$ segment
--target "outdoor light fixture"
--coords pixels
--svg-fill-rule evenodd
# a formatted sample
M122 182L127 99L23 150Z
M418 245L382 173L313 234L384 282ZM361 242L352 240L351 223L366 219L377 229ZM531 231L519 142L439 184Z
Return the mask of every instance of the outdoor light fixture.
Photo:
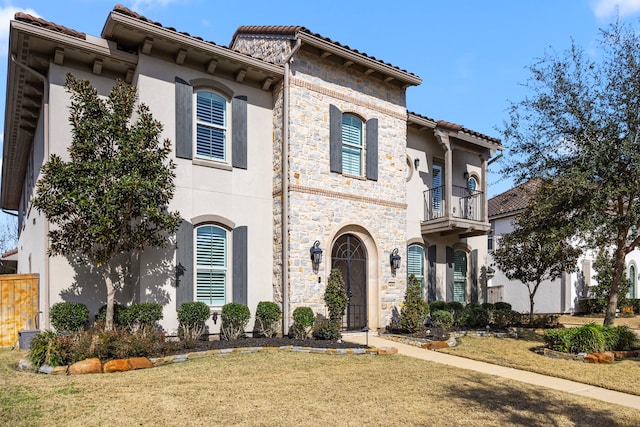
M310 249L310 259L311 259L314 272L318 272L319 266L322 261L322 255L323 251L320 247L320 243L317 239L313 245Z
M463 175L464 179L467 180L468 180L469 176L469 172L467 171L465 171Z
M415 158L414 161L415 168L416 170L418 169L420 164L420 160L419 158Z
M394 271L400 268L400 263L401 257L398 253L398 248L396 248L391 252L390 257L390 265L393 273Z

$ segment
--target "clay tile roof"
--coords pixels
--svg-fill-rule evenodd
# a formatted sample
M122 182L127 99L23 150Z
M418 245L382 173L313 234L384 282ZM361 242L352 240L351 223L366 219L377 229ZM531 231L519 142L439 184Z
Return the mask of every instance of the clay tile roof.
M489 199L488 204L488 214L489 218L510 214L515 214L524 209L525 209L528 204L537 191L540 186L540 179L533 179Z
M3 253L2 252L1 258L3 259L16 254L18 253L18 249L16 247L15 249L9 250Z
M240 26L236 31L232 39L231 46L235 38L240 34L256 34L294 36L298 32L302 32L313 36L335 45L346 49L370 59L415 77L419 77L418 76L405 70L355 49L313 32L303 26Z
M57 32L77 38L84 40L86 40L86 34L54 23L31 15L23 12L17 12L14 17L15 20L19 21L49 30Z
M438 127L441 127L446 129L455 131L459 131L463 129L463 126L450 122L442 120L439 120L436 122Z
M126 7L121 4L117 4L114 8L113 11L151 24L174 32L180 34L217 46L216 42L209 41L205 41L202 37L193 36L187 32L183 32L179 31L172 27L164 27L161 23L153 21L133 11Z

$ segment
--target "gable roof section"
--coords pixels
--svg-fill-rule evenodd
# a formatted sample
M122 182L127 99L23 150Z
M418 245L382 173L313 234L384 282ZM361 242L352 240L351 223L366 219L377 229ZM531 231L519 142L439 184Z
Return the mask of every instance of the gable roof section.
M472 130L458 124L442 120L438 120L412 112L408 112L407 122L410 127L420 130L430 129L434 130L438 129L448 132L450 136L490 150L501 150L504 148L501 144L501 140Z
M540 179L533 179L489 199L488 204L488 216L490 220L510 216L514 216L523 211L535 195L540 185Z
M238 38L247 35L255 35L285 37L301 40L303 48L320 56L333 61L338 65L358 69L366 75L377 77L388 83L405 87L422 84L422 79L416 75L365 53L313 32L302 26L240 26L233 35L230 46L234 46Z

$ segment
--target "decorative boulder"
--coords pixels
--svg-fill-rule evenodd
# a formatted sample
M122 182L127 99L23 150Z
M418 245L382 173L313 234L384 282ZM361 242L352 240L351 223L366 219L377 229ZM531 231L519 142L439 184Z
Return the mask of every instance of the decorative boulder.
M75 363L69 366L68 373L71 375L81 374L98 373L102 373L102 366L99 358L92 358L90 359L86 359Z
M128 361L124 359L118 359L116 360L112 360L105 363L103 368L103 372L106 373L121 372L130 370L130 366Z
M128 359L129 364L131 370L144 369L151 368L155 366L153 364L148 358L144 357L135 357L137 358L132 358Z

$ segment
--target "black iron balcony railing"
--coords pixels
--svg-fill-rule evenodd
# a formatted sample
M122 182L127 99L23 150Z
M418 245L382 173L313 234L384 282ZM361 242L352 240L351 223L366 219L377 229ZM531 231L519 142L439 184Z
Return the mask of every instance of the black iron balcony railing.
M469 189L465 187L453 186L452 189L451 201L445 200L445 190L444 186L440 186L424 191L425 217L425 221L435 220L450 215L455 218L477 221L482 221L482 214L483 192ZM447 206L451 206L450 210Z

